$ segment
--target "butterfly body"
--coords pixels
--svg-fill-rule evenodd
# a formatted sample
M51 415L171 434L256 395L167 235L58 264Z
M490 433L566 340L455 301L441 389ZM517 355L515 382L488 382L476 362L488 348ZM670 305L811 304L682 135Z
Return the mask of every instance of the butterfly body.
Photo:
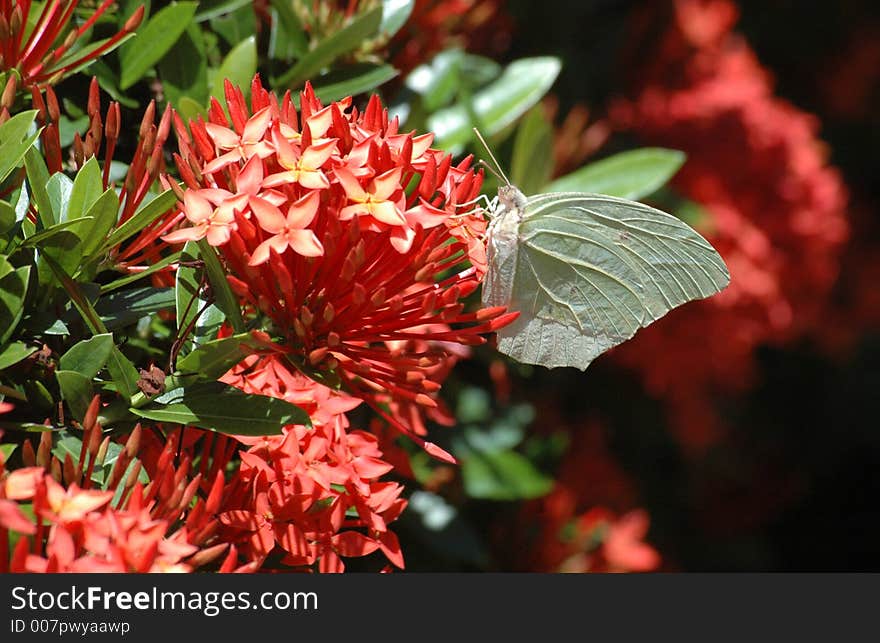
M583 193L553 193L526 197L516 188L508 184L499 190L498 206L492 211L487 236L488 269L483 288L483 303L487 306L506 306L521 316L498 332L498 350L521 362L553 367L570 366L585 369L597 356L626 340L679 304L713 295L729 283L729 274L723 261L708 242L677 218L640 203L602 195Z

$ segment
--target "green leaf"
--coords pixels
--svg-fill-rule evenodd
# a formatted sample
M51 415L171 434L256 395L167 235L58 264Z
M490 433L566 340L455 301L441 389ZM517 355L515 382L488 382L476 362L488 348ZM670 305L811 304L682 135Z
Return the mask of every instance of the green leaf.
M8 462L10 457L14 452L18 446L18 444L10 444L8 443L0 445L0 461L4 462Z
M0 200L0 235L6 234L8 232L12 229L16 222L16 211L13 205L3 200Z
M177 370L183 377L192 374L197 375L199 379L213 381L219 378L253 352L253 349L260 345L252 340L250 333L244 333L203 343L177 362Z
M151 17L147 23L138 29L136 38L120 49L120 65L121 69L120 88L124 90L130 87L146 74L173 46L186 29L193 17L198 6L198 2L180 2L163 8Z
M118 393L128 400L140 391L137 386L139 378L139 374L137 370L130 360L123 354L119 348L114 345L107 363L107 368L116 387Z
M203 271L199 267L182 265L177 270L175 276L175 289L176 323L178 329L185 329L192 321L200 309L202 301L200 297L201 282L200 275ZM199 260L199 249L197 243L190 241L185 244L181 254L181 262L192 263ZM188 352L191 341L186 341L181 353Z
M30 275L30 266L23 266L16 269L1 272L7 272L0 280L0 345L4 344L9 338L18 324L24 312L24 302ZM11 266L4 257L0 257L0 266Z
M491 452L475 452L462 461L462 475L465 491L472 498L507 501L536 498L546 495L553 488L553 480L540 472L523 456L512 451Z
M226 274L213 247L208 244L206 239L198 241L200 258L204 261L210 285L214 294L217 307L222 311L236 333L241 333L245 331L244 322L241 315L239 300L232 291L226 278Z
M553 132L541 106L537 105L529 111L519 124L516 135L509 179L526 194L532 194L540 191L549 179L553 168Z
M208 303L201 293L202 277L205 269L192 266L180 266L176 273L175 291L177 327L180 334L187 333L180 347L180 354L187 354L195 346L215 338L225 318L223 313L216 305ZM198 243L188 241L180 258L185 262L194 262L200 259Z
M62 370L74 371L89 379L94 378L106 363L114 346L112 333L94 335L89 339L80 341L69 349L59 360L59 365Z
M337 70L321 78L316 83L314 90L317 96L322 102L327 103L349 96L353 96L372 91L381 85L397 76L399 72L393 67L389 65L377 65L364 63Z
M289 0L270 0L270 3L278 18L277 22L283 32L276 36L277 39L283 39L289 42L294 54L300 57L308 51L308 43L303 26L297 15L293 10L292 5Z
M73 274L79 266L82 256L82 243L80 237L69 230L60 230L37 245L40 255L38 262L39 268L47 257L52 257L68 276ZM40 274L42 284L43 273Z
M53 225L46 228L41 231L30 236L22 243L22 247L41 247L47 240L63 231L67 231L72 228L79 226L83 222L83 218L71 221L64 221Z
M220 36L228 45L232 46L253 35L257 32L257 18L252 6L244 6L231 12L214 18L210 20L210 28L213 33Z
M216 4L212 2L200 2L200 9L195 16L194 22L197 23L205 22L212 19L235 11L240 8L251 4L253 0L228 0Z
M462 66L466 55L461 49L451 49L438 53L429 64L421 65L412 71L407 78L406 83L408 88L421 95L426 111L434 111L448 104L458 93L462 85Z
M224 79L228 79L233 85L241 88L246 96L249 91L251 81L257 69L257 53L255 36L249 36L240 42L230 51L214 74L211 90L211 94L222 102L224 94Z
M159 422L167 422L198 427L234 435L275 435L280 433L282 427L288 424L310 424L309 416L304 410L281 399L258 395L246 394L235 388L217 382L197 384L166 393L142 408L130 408L131 412L140 417Z
M359 47L363 41L375 35L380 27L382 16L382 7L378 7L358 16L347 26L324 39L313 49L302 57L293 68L272 82L275 87L297 87L307 80L315 78L334 61L341 56Z
M380 28L380 32L385 36L389 38L399 31L407 21L411 14L415 3L414 0L383 0L382 7L382 18Z
M65 291L89 329L94 334L106 333L107 330L91 303L85 295L79 284L73 280L60 264L49 254L44 254L41 258L48 265L56 279L60 282Z
M16 364L26 358L30 355L37 351L36 347L29 346L22 342L13 342L0 349L0 372Z
M73 189L73 182L64 173L58 172L51 176L49 180L46 184L46 189L54 217L60 222L71 221L79 217L75 217L68 216L68 212L71 196Z
M83 239L82 253L87 260L96 255L98 248L103 246L108 234L117 222L119 210L119 198L113 188L107 188L87 211L83 225L72 229Z
M176 108L185 122L194 120L199 116L205 117L207 115L207 111L203 104L202 104L188 96L183 96L178 99Z
M101 169L96 158L92 156L77 173L68 193L68 202L66 210L66 220L72 220L83 217L104 191ZM59 173L54 176L64 176Z
M161 193L144 205L132 216L113 231L101 247L101 251L111 248L119 244L138 233L168 212L176 202L176 197L171 189Z
M207 58L202 31L196 24L190 25L169 51L159 62L157 67L167 101L177 107L184 96L199 103L206 104L208 99L207 68Z
M0 127L0 182L4 181L14 169L20 166L26 154L31 148L39 133L39 129L28 136L37 113L37 110L28 110L15 115Z
M50 177L45 161L41 153L35 148L30 147L25 154L25 162L29 191L37 207L40 220L44 228L60 222L53 210L46 187Z
M637 200L650 194L667 182L678 170L684 162L686 157L682 152L661 148L644 148L621 153L588 165L554 181L547 186L544 191L551 192L589 192Z
M544 96L554 82L561 68L560 60L552 57L537 57L517 60L506 67L501 76L486 87L474 94L468 105L457 105L437 112L428 119L428 129L435 132L438 146L445 149L467 143L473 135L472 127L479 127L484 135L491 136L500 132L515 122Z
M75 371L59 370L54 373L58 382L62 399L67 402L74 417L80 420L83 419L89 404L94 394L92 387L91 379Z
M141 287L132 289L112 292L103 296L95 303L94 308L107 328L120 328L131 324L143 317L154 315L162 310L171 309L174 305L174 290L170 288Z

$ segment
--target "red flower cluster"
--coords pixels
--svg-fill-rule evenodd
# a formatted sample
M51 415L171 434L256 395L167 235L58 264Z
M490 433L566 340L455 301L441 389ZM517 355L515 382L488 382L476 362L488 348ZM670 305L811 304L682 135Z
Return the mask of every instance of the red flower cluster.
M697 225L726 260L732 275L731 285L718 296L683 307L642 332L616 353L620 361L641 371L650 390L670 401L674 424L687 445L699 451L722 429L709 400L714 393L742 390L752 373L754 348L761 343L785 342L811 329L821 317L837 273L842 246L847 237L846 192L837 171L826 165L826 151L816 138L817 120L774 96L771 81L745 42L730 32L738 10L729 0L676 0L675 23L664 36L657 56L639 76L641 88L636 100L613 105L612 118L618 128L636 133L643 142L686 151L689 160L671 183L677 191L704 206L708 217ZM659 354L676 356L671 360L657 358Z
M140 6L126 22L121 30L95 47L82 47L82 38L114 3L114 0L104 0L81 26L71 29L70 24L79 4L79 0L53 1L39 4L42 8L38 17L31 15L32 0L1 0L0 8L0 70L17 70L26 88L55 83L68 74L116 47L123 38L137 29L143 19L144 7Z
M284 554L283 563L293 566L306 566L317 562L319 571L330 572L344 571L344 564L340 557L363 556L380 549L395 566L403 568L403 558L396 535L387 527L405 509L406 501L399 497L404 487L395 483L378 481L393 468L383 460L376 436L362 431L351 430L344 413L358 405L360 400L321 385L288 368L280 356L259 357L254 354L223 379L247 392L277 397L299 405L309 412L314 427L287 426L282 435L257 438L238 437L249 449L240 453L241 466L238 474L223 494L224 502L219 518L224 527L220 535L226 542L241 542L241 553L259 565L277 545Z
M450 156L430 148L432 135L401 134L375 96L361 114L347 100L322 106L308 85L300 97L301 114L296 112L289 91L280 102L254 78L249 106L239 89L225 85L231 124L218 101L212 103L209 120L190 123L190 132L179 118L175 121L181 148L176 162L186 186L182 209L191 225L165 235L170 243L204 238L219 251L228 268L230 285L252 314L263 318L278 341L275 350L292 366L322 382L340 382L350 393L365 401L390 422L440 457L449 456L421 439L406 421L412 408L429 410L438 406L436 395L455 353L450 344L474 345L486 341L481 335L495 330L515 317L500 307L465 313L463 300L477 288L485 263L485 250L479 235L485 223L476 211L457 211L477 196L483 176L470 170L470 157L454 167Z
M202 471L192 476L191 458L187 456L175 467L173 440L169 439L154 467L148 467L151 481L145 485L138 480L143 464L137 457L141 447L142 430L137 426L108 468L111 438L102 436L101 425L95 421L101 403L95 396L86 415L78 461L67 452L62 462L52 451L52 431L43 432L36 453L28 439L21 444L24 467L8 473L0 461L0 572L151 572L188 571L212 561L229 549L221 570L232 571L236 560L236 550L216 541L217 522L214 515L221 496L224 466L228 460L217 461L208 469L209 457L202 457ZM216 481L207 498L196 497L207 475ZM10 531L18 536L10 557ZM30 504L33 519L23 512L21 504ZM101 489L92 489L102 470Z

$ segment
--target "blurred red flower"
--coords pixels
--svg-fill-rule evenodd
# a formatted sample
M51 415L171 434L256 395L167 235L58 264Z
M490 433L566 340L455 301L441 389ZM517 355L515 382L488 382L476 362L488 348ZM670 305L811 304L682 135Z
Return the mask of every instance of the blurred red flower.
M683 150L689 159L671 183L676 191L705 207L705 217L696 224L726 260L732 275L731 285L718 296L677 309L616 351L617 360L640 371L650 392L668 401L675 429L688 449L700 451L724 430L711 401L714 395L739 391L748 386L754 366L753 351L758 344L787 342L817 328L828 303L828 294L837 277L842 247L848 236L847 194L838 172L827 164L827 152L816 136L818 120L773 95L772 80L743 39L731 32L738 10L730 0L676 0L673 25L664 33L656 54L640 72L638 97L612 105L612 119L618 129L634 132L645 143Z

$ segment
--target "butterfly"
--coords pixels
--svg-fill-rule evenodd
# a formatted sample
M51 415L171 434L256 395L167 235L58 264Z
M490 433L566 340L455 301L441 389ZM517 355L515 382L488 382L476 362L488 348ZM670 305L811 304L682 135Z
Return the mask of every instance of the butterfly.
M679 305L716 294L728 285L731 276L722 258L706 239L678 218L644 204L606 195L573 192L540 194L527 197L501 174L504 184L488 210L487 247L488 267L482 290L483 306L504 306L521 314L516 320L498 331L498 350L520 362L548 367L574 367L585 370L596 357L626 340Z

